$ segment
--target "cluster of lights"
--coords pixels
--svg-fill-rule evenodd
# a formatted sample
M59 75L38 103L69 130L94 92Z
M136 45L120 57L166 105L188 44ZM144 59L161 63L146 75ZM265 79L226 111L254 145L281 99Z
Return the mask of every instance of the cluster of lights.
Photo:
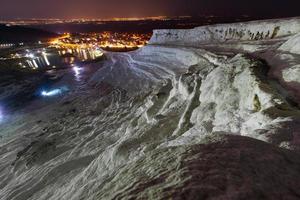
M67 34L62 37L54 39L51 42L52 45L59 48L88 48L95 47L108 48L125 49L123 48L131 49L138 48L146 45L151 37L151 34L122 33L101 32L103 33L90 33L92 34L87 33L73 36L69 34Z
M4 57L0 57L0 60L14 60L20 68L25 69L25 68L29 69L36 70L42 67L46 67L47 69L51 68L54 69L58 68L52 63L51 64L49 59L48 59L50 54L48 53L47 52L46 48L38 48L40 49L35 49L33 50L27 49L11 54L8 56ZM70 61L66 61L66 59L63 60L63 62L67 62L69 64L73 64L75 61L75 57L82 61L91 60L93 60L103 56L103 50L97 47L93 47L89 48L66 48L60 49L58 52L60 56L63 56L67 54L75 55L70 57ZM66 34L64 36L59 39L61 39L69 36L70 35Z
M47 56L45 49L38 50L36 51L32 51L26 48L25 53L19 53L11 54L9 58L5 58L6 60L13 59L18 59L23 58L26 60L23 62L19 62L18 65L22 68L26 68L28 67L35 70L39 68L38 62L42 59L44 63L46 63L47 66L50 66L50 63Z
M75 60L74 56L75 57L81 61L94 60L103 56L104 53L102 52L104 51L97 47L96 47L78 48L74 48L62 46L58 47L57 47L59 51L58 50L59 55L63 56L67 55L71 55L70 59L69 64L74 64Z
M0 21L1 24L6 24L7 26L22 25L34 25L49 24L53 24L72 23L90 23L88 22L97 23L102 23L112 21L133 21L150 20L154 21L159 20L168 20L172 19L172 18L165 16L155 16L153 17L144 17L140 18L136 17L126 18L115 18L101 19L97 18L93 19L89 18L70 19L64 20L66 19L37 19L35 18L23 20L24 19L14 20L6 20Z
M10 43L0 44L0 48L10 48L17 45L22 46L25 44L22 42L17 44Z
M16 45L14 44L0 44L0 48L8 48Z

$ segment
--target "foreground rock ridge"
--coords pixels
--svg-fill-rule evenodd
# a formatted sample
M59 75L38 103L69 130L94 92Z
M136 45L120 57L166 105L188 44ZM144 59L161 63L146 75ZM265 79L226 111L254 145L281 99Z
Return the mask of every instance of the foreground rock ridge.
M300 18L282 19L207 26L188 30L156 30L149 45L136 51L127 53L107 53L107 60L99 65L99 69L81 86L62 98L36 110L20 112L12 116L13 120L4 125L0 125L0 132L3 137L0 144L0 199L22 200L27 199L67 199L190 199L300 199L300 109Z

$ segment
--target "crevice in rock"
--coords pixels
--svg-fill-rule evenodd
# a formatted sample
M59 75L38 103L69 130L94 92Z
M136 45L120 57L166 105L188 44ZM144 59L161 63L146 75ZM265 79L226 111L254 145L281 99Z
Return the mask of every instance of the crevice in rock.
M254 96L253 102L254 110L255 112L259 112L260 111L262 107L261 108L261 103L257 94Z

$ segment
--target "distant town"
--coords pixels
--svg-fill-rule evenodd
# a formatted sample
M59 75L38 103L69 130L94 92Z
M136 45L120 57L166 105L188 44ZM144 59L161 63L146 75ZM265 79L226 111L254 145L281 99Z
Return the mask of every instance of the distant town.
M103 56L104 52L103 50L124 52L125 51L131 51L137 49L146 45L150 39L152 34L126 33L104 32L98 33L79 33L77 34L65 33L58 37L50 39L49 41L39 41L35 43L19 43L15 44L11 43L6 43L0 44L0 61L1 67L18 69L19 70L37 70L54 69L63 67L74 64L76 62L88 62L97 60Z
M100 33L89 33L71 34L67 33L61 37L54 39L50 42L54 46L62 48L66 47L67 48L79 48L96 47L100 47L104 49L115 50L121 50L123 49L128 50L132 50L146 45L150 39L152 34L127 33L102 32Z
M65 68L67 66L71 66L77 63L98 61L104 57L106 51L110 51L123 52L135 50L148 44L154 29L181 28L191 28L203 25L230 20L223 17L213 16L202 16L197 18L189 16L180 16L174 17L158 16L156 17L134 18L89 19L26 19L0 20L0 59L1 69L5 70L10 69L26 71L37 71L41 70ZM240 18L235 21L246 21L250 16L243 16Z
M61 24L71 23L78 24L89 23L93 23L100 24L104 22L121 21L142 21L149 20L153 21L160 20L158 21L165 20L180 20L190 18L192 18L192 16L180 16L174 17L160 16L156 16L154 17L133 18L118 18L98 19L83 19L85 18L77 19L34 19L36 18L28 19L22 19L4 20L0 20L0 24L5 24L9 26L12 25L21 25L23 26L32 25Z

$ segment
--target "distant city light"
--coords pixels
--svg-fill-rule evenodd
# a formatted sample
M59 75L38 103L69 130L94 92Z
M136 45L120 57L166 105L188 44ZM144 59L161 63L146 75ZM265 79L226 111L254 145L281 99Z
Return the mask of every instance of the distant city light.
M106 49L106 48L111 49L133 49L142 47L146 45L151 37L151 34L126 33L122 33L102 32L103 33L91 34L83 34L74 36L70 34L67 34L57 38L53 39L50 44L57 48L61 48L78 49L94 48L96 49L100 47ZM100 57L104 54L100 49L96 56ZM67 51L62 51L63 56ZM83 51L83 54L87 53ZM86 55L83 56L86 57Z
M30 53L29 53L25 55L27 56L26 57L34 59L32 58L35 58L34 54Z

